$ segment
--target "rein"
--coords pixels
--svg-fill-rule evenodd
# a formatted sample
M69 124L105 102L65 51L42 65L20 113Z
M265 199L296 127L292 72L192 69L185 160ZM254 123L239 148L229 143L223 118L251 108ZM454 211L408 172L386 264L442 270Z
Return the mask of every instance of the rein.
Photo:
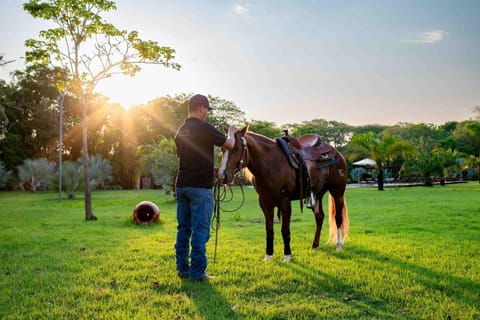
M211 225L214 225L215 233L215 243L214 252L213 263L216 263L217 250L218 240L218 236L220 225L220 211L230 212L234 212L239 210L243 205L245 201L245 195L243 187L244 178L243 174L244 162L244 156L246 160L245 163L248 163L248 153L247 142L245 137L241 137L243 149L242 150L242 154L239 163L237 167L237 171L239 176L238 182L242 195L242 200L238 207L234 209L229 210L223 209L220 210L220 206L221 202L226 203L233 201L233 192L232 187L228 184L228 188L230 192L230 198L226 201L227 189L227 185L223 185L223 192L221 192L221 188L222 184L218 178L215 179L214 188L214 208Z
M243 174L243 169L247 166L248 162L248 150L247 141L245 137L243 135L241 138L243 148L242 149L242 153L240 159L240 160L237 166L237 170L239 174L240 180L241 178L240 184L242 184L244 179ZM245 161L244 163L244 159L245 157ZM245 162L245 166L244 164Z

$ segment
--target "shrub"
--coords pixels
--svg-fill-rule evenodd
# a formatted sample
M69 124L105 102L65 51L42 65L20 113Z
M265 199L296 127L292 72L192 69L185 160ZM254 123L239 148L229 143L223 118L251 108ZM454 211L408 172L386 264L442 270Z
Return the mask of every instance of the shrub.
M474 181L479 180L479 174L477 170L473 168L469 168L471 169L467 169L466 179L469 181Z
M5 189L9 181L11 180L12 176L12 171L10 170L7 171L7 169L3 162L1 160L0 162L0 189Z
M105 190L107 182L111 182L113 180L112 173L112 167L109 160L105 158L98 154L89 157L89 161L90 185L93 188L97 187ZM82 158L77 159L79 166L83 168L82 162Z
M65 161L62 165L62 192L66 193L69 199L75 199L75 193L79 188L79 187L83 185L84 178L83 171L83 167L78 164L71 161ZM54 188L58 189L58 172L55 178L54 178L52 183Z
M53 162L49 162L45 157L40 159L28 159L24 160L23 164L18 167L18 176L23 187L28 190L35 192L39 189L44 190L48 189L54 175L56 164Z

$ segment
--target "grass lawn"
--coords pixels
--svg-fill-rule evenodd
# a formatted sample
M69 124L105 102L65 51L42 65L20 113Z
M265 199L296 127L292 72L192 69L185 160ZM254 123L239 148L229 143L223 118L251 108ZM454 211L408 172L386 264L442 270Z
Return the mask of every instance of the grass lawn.
M0 319L424 319L480 319L480 186L477 182L434 187L390 188L380 192L373 188L348 188L346 195L350 217L350 235L342 252L336 252L334 246L322 244L327 240L328 226L324 225L320 247L315 251L310 249L315 227L311 210L300 213L298 202L293 202L292 231L292 262L284 264L280 224L275 225L275 252L273 261L264 262L265 234L262 213L258 206L256 193L248 187L245 192L246 200L240 210L234 213L222 212L216 264L213 263L215 233L208 244L209 263L208 272L219 277L209 283L196 283L176 278L174 248L176 231L175 204L173 198L158 190L124 191L97 191L93 193L93 207L99 221L89 222L84 220L83 195L78 194L76 200L64 200L59 204L56 193L0 192ZM142 200L154 201L160 209L160 221L151 225L136 225L132 216L135 205ZM234 200L223 207L227 209L237 207L242 194L236 189Z

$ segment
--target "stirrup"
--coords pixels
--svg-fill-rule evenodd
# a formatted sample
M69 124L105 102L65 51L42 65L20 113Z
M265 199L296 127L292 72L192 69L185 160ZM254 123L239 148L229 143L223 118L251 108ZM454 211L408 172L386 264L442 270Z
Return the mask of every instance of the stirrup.
M315 201L315 197L313 193L314 192L311 192L310 197L311 198L307 198L305 206L308 208L314 208L316 203Z

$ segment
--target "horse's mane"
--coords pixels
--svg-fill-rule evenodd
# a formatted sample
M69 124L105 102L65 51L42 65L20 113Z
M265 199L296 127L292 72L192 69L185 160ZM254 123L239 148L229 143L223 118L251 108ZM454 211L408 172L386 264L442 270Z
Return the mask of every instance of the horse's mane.
M276 144L275 140L261 134L250 131L249 130L246 134L252 136L257 143L264 144ZM254 184L255 177L247 167L243 168L243 175L248 182L252 184Z
M254 136L256 140L259 140L259 142L270 143L275 143L275 140L265 136L261 134L250 131L246 134Z

